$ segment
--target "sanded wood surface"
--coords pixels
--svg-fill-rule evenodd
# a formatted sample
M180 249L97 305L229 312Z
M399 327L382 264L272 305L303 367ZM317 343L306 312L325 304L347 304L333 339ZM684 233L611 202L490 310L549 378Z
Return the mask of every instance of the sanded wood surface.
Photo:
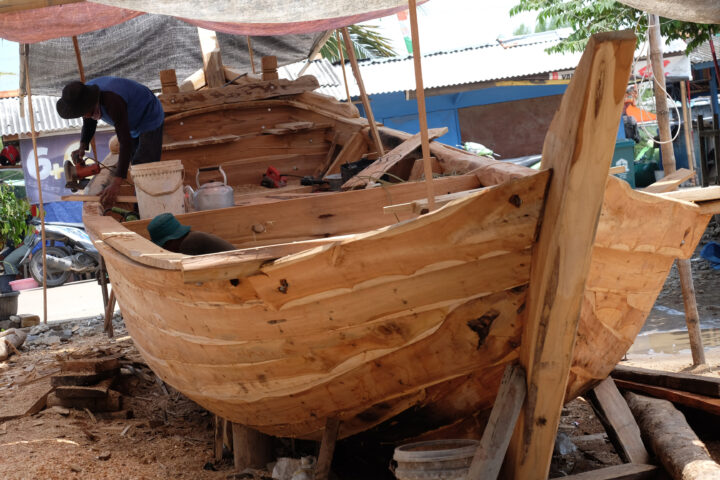
M637 420L643 436L671 477L676 480L696 480L716 478L720 478L720 466L712 460L704 444L693 431L682 414L669 401L642 396L628 392L625 397L629 406Z
M625 400L620 393L611 378L606 378L592 390L587 395L598 417L602 423L616 450L623 460L630 463L643 464L650 463L650 457L642 441L639 428Z
M342 189L349 189L364 185L379 180L382 175L416 149L421 145L421 134L416 134L384 155L343 184ZM428 130L429 139L432 140L443 135L448 131L447 127Z
M665 193L662 194L664 197L693 202L701 202L714 201L720 199L720 186L710 186L708 187L695 187L678 190Z
M553 168L539 239L534 251L526 319L519 361L527 371L528 394L523 412L516 428L507 462L512 477L518 479L545 478L549 470L552 448L565 395L563 389L556 387L567 384L587 277L591 270L591 254L598 224L622 106L623 96L632 61L636 38L630 31L592 36L546 136L541 168Z

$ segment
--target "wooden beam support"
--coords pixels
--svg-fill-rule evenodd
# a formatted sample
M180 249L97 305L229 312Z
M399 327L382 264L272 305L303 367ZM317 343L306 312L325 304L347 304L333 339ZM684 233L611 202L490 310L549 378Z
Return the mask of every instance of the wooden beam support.
M177 81L176 73L174 69L169 69L165 70L160 70L161 90L163 94L179 93L179 89Z
M716 378L685 373L680 373L670 372L617 365L611 374L615 380L624 380L648 384L655 386L681 390L685 391L713 397L720 398L720 378Z
M325 430L324 430L319 452L317 466L315 470L315 480L328 480L331 468L332 460L337 439L340 423L339 418L331 417L326 420Z
M247 468L265 468L266 464L272 460L272 437L266 435L246 426L232 422L232 440L234 460L234 466L236 471L241 471Z
M616 465L600 469L563 477L563 480L652 480L657 479L660 469L656 466L652 465L634 464L628 464Z
M222 63L219 44L216 33L213 31L198 27L198 35L200 43L203 61L203 69L206 82L209 88L218 88L223 86L225 82L225 76Z
M511 364L506 367L492 411L478 448L473 459L467 476L467 480L492 480L498 477L512 434L526 396L526 384L525 374L521 366Z
M406 157L421 145L422 135L418 133L409 138L399 145L376 160L342 185L342 189L351 189L363 185L367 186L379 180L382 175ZM433 129L425 133L430 139L434 139L444 135L448 130L446 126L441 128Z
M371 134L376 150L380 156L384 154L383 146L378 133L377 127L371 107L369 99L367 95L355 54L350 36L347 27L343 27L341 30L343 34L343 38L346 49L357 84L360 91L362 101L366 116L370 124Z
M612 378L608 377L592 390L587 395L596 414L603 425L615 449L622 459L628 463L645 464L650 463L650 457L642 441L639 428L626 402L615 385Z
M626 83L629 75L635 46L635 35L628 31L594 35L590 40L546 136L541 169L551 168L553 172L548 191L539 239L533 252L523 335L520 350L520 362L527 372L528 393L524 408L515 430L506 465L511 478L526 480L547 478L555 438L568 379L584 288L590 265L591 254L616 137Z

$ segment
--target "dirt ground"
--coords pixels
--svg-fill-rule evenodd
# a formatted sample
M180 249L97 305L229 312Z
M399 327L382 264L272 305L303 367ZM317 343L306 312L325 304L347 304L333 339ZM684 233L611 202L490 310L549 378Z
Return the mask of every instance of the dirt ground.
M0 479L155 479L159 478L200 479L253 478L252 474L236 475L229 457L216 463L213 452L213 415L156 379L139 356L125 330L121 318L115 320L116 338L108 339L102 332L101 322L84 320L57 326L52 330L37 329L19 354L0 364ZM105 414L92 414L84 410L53 407L25 417L1 420L28 407L37 398L49 390L49 376L58 371L59 358L117 355L124 366L118 382L112 387L123 394L122 408L131 418L112 418ZM582 396L564 406L550 476L554 478L622 463L589 404ZM622 364L671 371L686 371L716 377L720 372L720 349L709 349L707 353L708 366L692 369L689 354L656 356L632 355ZM693 271L701 319L720 316L720 271L704 268L706 261L694 260ZM670 308L683 309L677 273L674 268L657 302ZM355 470L354 478L393 478L389 472L363 476L361 464L356 466L345 465L343 469ZM708 229L701 246L708 241L720 241L720 222L714 221ZM720 442L711 434L701 432L715 458L720 460ZM278 455L289 453L277 450Z

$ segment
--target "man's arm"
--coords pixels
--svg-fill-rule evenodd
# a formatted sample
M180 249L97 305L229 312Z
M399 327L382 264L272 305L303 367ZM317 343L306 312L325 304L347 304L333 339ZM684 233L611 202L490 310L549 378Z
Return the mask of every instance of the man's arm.
M79 163L83 160L85 153L89 148L90 143L95 133L97 125L97 121L91 118L83 118L83 124L81 132L80 147L71 153L71 158L75 163Z
M103 105L107 113L114 125L119 144L119 156L114 175L111 180L110 184L101 192L100 198L102 205L109 205L113 203L118 195L122 181L127 175L131 159L132 143L132 139L130 134L126 103L120 96L112 92L102 92L103 98Z

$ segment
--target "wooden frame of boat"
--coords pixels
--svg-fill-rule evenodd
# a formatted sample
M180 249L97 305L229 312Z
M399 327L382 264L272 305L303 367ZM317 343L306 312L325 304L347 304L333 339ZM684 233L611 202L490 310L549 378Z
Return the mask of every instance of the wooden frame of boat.
M392 440L450 435L477 435L486 421L507 363L520 362L527 372L527 399L511 449L516 479L547 460L535 458L531 445L552 441L563 400L570 400L604 379L633 342L662 287L674 259L691 256L711 216L692 203L631 190L627 184L608 174L635 37L619 32L592 38L547 136L541 172L477 156L434 142L429 147L438 177L431 182L442 208L426 213L422 203L426 185L411 181L341 192L314 193L298 185L270 191L236 191L236 207L180 215L178 220L196 230L212 232L237 245L236 251L193 257L169 252L148 241L147 220L121 224L103 214L98 203L85 203L83 220L106 264L128 329L145 360L162 379L217 415L272 435L318 440L328 419L340 419L340 439L376 427ZM304 77L292 82L277 80L161 96L166 112L164 159L182 159L189 180L201 166L222 164L232 185L256 184L268 165L299 175L335 173L341 164L374 152L368 125L354 107L308 91L318 84ZM378 162L403 154L387 171L403 179L418 180L420 173L415 137L385 128L379 130L387 152Z

